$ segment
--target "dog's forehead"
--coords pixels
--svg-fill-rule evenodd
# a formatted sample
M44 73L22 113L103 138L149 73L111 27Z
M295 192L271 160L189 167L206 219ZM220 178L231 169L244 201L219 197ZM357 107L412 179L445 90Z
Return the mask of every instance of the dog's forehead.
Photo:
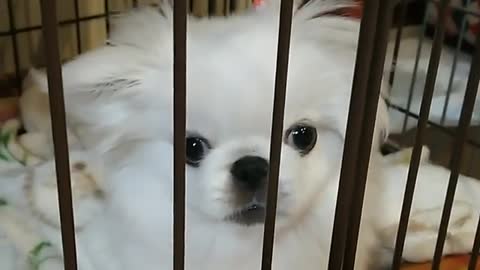
M246 74L238 73L238 74L226 72L220 70L212 74L200 73L205 75L211 76L212 80L200 80L199 84L190 83L188 87L187 102L187 128L193 132L197 132L211 140L220 139L233 136L266 135L268 132L271 119L271 110L273 99L273 91L269 89L272 85L265 81ZM193 78L189 81L195 81Z
M278 35L276 30L255 29L234 34L221 41L210 36L196 37L189 42L187 69L188 129L210 138L219 138L233 136L270 136L270 132L274 94ZM334 46L326 46L310 40L298 39L293 36L291 42L288 76L287 95L284 123L286 129L297 121L308 120L319 122L338 122L342 125L347 113L356 51L351 50L347 55L342 47L337 50Z
M270 71L267 79L267 71L256 73L255 66L242 66L237 64L234 68L236 72L230 72L226 69L210 70L206 66L196 75L190 74L188 89L188 115L187 124L190 131L199 133L212 140L220 140L234 136L270 136L270 129L272 120L274 93L274 71ZM307 66L291 63L285 108L284 123L285 129L298 122L305 121L317 123L334 122L346 117L348 107L350 84L349 80L350 72L330 68L321 71L322 65L316 65L318 74L308 74Z

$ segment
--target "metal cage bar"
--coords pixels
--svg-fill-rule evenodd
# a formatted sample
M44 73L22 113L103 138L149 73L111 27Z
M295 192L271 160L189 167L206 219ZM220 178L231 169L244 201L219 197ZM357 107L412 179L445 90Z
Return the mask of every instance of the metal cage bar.
M398 58L400 47L400 43L403 32L403 25L404 25L407 13L407 4L408 0L401 0L399 7L399 13L400 18L398 24L398 28L396 33L394 49L392 59L391 68L389 76L389 86L393 85L395 79L396 63Z
M285 105L290 44L294 0L281 0L279 32L278 42L274 99L271 135L268 179L267 200L263 244L262 265L261 270L270 270L272 266L274 239L278 190L278 183L281 155L281 150L283 134L283 126Z
M452 66L452 71L450 75L449 83L446 100L445 100L442 112L442 117L440 122L436 123L429 120L427 125L437 128L442 132L449 135L454 135L447 127L443 127L445 121L445 117L449 104L452 80L455 72L455 67L457 63L457 56L462 49L465 43L463 39L466 32L466 24L467 20L466 16L472 16L476 18L480 18L480 13L468 8L468 4L472 1L467 1L465 6L448 5L450 10L458 12L464 17L462 20L461 31L459 31L459 37L453 46L455 47L454 58ZM419 114L411 112L412 92L416 79L417 71L417 63L415 63L412 81L408 99L407 107L404 108L395 104L388 104L390 108L396 109L405 115L402 134L406 132L406 126L408 121L412 120L408 118L412 118L419 119ZM404 19L403 18L403 2L408 3L414 2L414 0L402 0L400 3L400 25L396 36L396 43L394 49L392 64L392 70L390 70L390 75L389 82L391 86L394 81L396 60L398 56L397 48L400 46L397 42L400 42L402 28ZM420 33L420 43L422 43L425 35L427 14L423 18L422 30ZM480 149L480 142L469 138L467 142L468 144ZM425 2L439 4L440 0L425 0ZM419 59L421 50L420 45L415 56Z
M345 142L337 198L334 223L330 250L328 270L340 270L342 266L347 234L348 210L350 206L355 178L355 172L360 143L359 134L363 117L366 100L368 76L371 66L375 33L379 4L378 0L365 1L364 11L361 22L353 82L349 110Z
M185 266L185 184L186 144L185 140L186 136L186 101L187 41L187 0L175 0L173 4L174 14L173 52L174 58L174 81L173 79L174 93L173 97L174 105L174 173L173 177L174 184L173 209L174 213L173 228L173 236L174 240L173 247L173 254L174 270L183 270Z
M354 269L356 248L361 218L363 197L367 178L370 152L378 99L391 15L391 1L370 0L365 2L364 15L362 19L355 69L337 202L328 270L341 269ZM17 39L17 34L42 28L44 32L50 104L54 145L65 270L77 270L77 262L73 212L63 89L58 39L58 26L55 0L41 0L42 26L16 29L12 0L7 0L10 30L0 35L11 35L13 48L16 77L20 79L20 68ZM187 49L186 44L187 14L188 4L186 0L174 0L174 179L174 214L173 227L174 235L173 258L175 270L185 269L185 175L186 81ZM293 5L293 0L282 0L281 6L272 126L267 204L264 233L262 264L262 270L268 270L272 267L278 182L287 78ZM415 143L410 165L394 255L393 269L399 269L415 186L428 117L436 79L445 27L445 17L449 0L441 0L440 22L436 28L419 118ZM432 269L438 269L448 226L464 145L468 140L468 130L480 79L480 41L479 37L468 81L462 113L450 165L451 172ZM81 30L80 22L105 17L107 32L110 28L109 1L105 0L105 14L80 18L79 0L75 0L75 20L61 21L60 25L75 23L78 53L82 52ZM480 247L480 225L479 221L469 269L474 269ZM401 25L397 33L390 83L394 81L394 72L402 30ZM225 8L230 12L231 1L226 1ZM455 8L469 14L473 13L465 9ZM415 82L414 77L410 89L410 96ZM405 0L402 4L402 15L405 11ZM418 50L420 54L422 44L420 40ZM135 8L139 1L132 0ZM455 65L452 69L452 78L455 71ZM362 122L368 124L362 128ZM444 114L448 105L447 99Z
M58 190L58 196L60 215L64 262L64 266L66 270L77 270L77 265L76 246L75 239L74 218L72 206L72 197L69 159L68 142L66 128L65 110L63 88L61 65L59 51L56 6L56 0L41 0L41 6L42 22L45 40L45 50L47 65L47 73L52 126L52 130L54 143L55 165Z
M480 17L480 13L469 9L461 6L450 6L451 9L457 11L464 13L466 15L472 15L476 17ZM425 0L428 2L435 3L437 4L441 2L438 0ZM409 0L411 1L413 0Z
M422 25L422 32L421 30L417 48L415 61L412 78L410 84L406 110L410 112L413 99L413 95L415 86L417 80L418 68L420 56L422 52L423 44L425 37L424 33L425 33L427 22L427 16L426 12L425 12ZM406 114L405 116L402 129L402 134L406 131L409 118Z
M382 82L389 32L392 23L393 7L393 1L380 1L377 22L377 26L370 71L368 75L367 92L365 110L363 120L363 126L360 137L360 142L359 155L357 159L357 166L356 177L354 184L353 194L350 209L350 218L348 223L346 249L343 270L354 270L357 246L361 222L362 209L364 200L364 195L367 182L369 165L377 113L379 99Z
M453 202L458 181L462 162L462 157L466 140L468 136L468 128L469 128L475 105L480 79L480 35L477 35L476 48L472 62L469 77L467 83L467 87L463 102L461 114L457 131L457 135L450 161L450 168L451 172L441 219L432 267L433 270L438 270L439 268L447 233L448 225L450 218Z
M15 29L5 32L0 32L0 37L5 36L9 36L27 32L29 32L42 29L42 25L38 25L34 26L24 27ZM81 22L93 20L101 18L105 18L106 14L97 14L99 15L94 15L82 17L79 18L78 21ZM77 20L75 19L70 19L66 20L63 20L57 23L61 26L75 24ZM118 12L111 12L111 14L115 14ZM8 0L11 1L13 0Z
M79 0L74 0L74 6L75 22L75 26L77 42L77 51L79 55L82 51L81 29L80 24L80 20L79 22L80 16L80 11Z
M420 115L417 126L417 130L415 138L415 143L412 154L408 173L400 219L397 235L392 266L392 269L396 270L400 268L407 229L415 188L420 162L422 148L425 138L428 119L435 86L438 69L444 37L447 11L450 0L442 0L440 8L439 19L435 33L430 57L427 72L424 94L422 100L420 110Z
M480 218L477 225L477 230L475 236L474 243L472 249L470 261L468 266L468 270L475 270L477 263L478 256L480 251Z
M444 104L440 124L444 125L446 117L446 115L449 105L451 94L453 89L452 89L454 77L455 77L458 60L459 53L461 49L461 45L462 45L465 32L466 32L467 16L466 14L463 14L463 16L460 30L454 54L453 62L448 84L446 98ZM471 0L467 1L466 5L470 5Z
M432 121L428 120L427 122L429 126L441 131L444 134L454 138L456 135L454 131L448 129L448 128L441 125ZM411 117L417 118L418 119L420 117L419 114L413 113L400 106L393 104L389 103L389 107L399 111ZM467 143L471 146L476 147L474 148L480 149L480 142L478 142L471 138L467 138Z
M20 86L20 65L18 47L18 42L17 38L16 29L15 18L13 8L13 0L8 0L7 3L7 7L9 19L9 31L11 36L11 40L13 49L13 55L15 70L15 82L17 87Z
M104 13L106 29L107 35L110 31L110 13L109 4L109 0L104 0L105 15Z
M232 0L225 0L224 13L226 16L230 15L231 11L232 4Z

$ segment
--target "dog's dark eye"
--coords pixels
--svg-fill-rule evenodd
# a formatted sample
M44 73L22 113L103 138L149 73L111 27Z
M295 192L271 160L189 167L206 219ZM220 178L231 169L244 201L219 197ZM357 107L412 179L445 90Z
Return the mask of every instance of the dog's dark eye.
M186 142L186 160L188 164L194 166L198 166L200 162L205 156L210 147L208 142L206 139L199 137L187 137Z
M287 143L293 146L297 149L303 154L308 154L314 147L316 143L317 139L317 132L315 128L310 126L304 125L297 125L290 128L287 132Z

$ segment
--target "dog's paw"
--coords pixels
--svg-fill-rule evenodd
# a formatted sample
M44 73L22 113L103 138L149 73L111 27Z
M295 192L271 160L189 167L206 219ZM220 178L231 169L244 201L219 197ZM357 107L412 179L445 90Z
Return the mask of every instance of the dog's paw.
M410 219L404 246L403 255L404 260L411 262L423 262L431 260L433 257L437 239L443 207L419 211L412 213ZM479 215L470 204L459 201L455 201L453 206L443 252L443 255L464 254L469 253L472 247ZM392 251L395 246L396 236L396 230L389 229L387 242L389 247Z
M49 144L49 139L45 134L41 133L27 133L19 136L18 138L18 142L28 154L37 158L41 160L47 160L53 158L53 152ZM30 164L27 163L27 165L35 165L38 163Z
M104 177L102 174L101 165L92 159L92 156L82 152L75 152L70 154L70 165L72 194L75 222L75 228L80 229L86 225L93 217L97 215L102 211L104 202L104 193L103 185ZM26 190L33 212L39 216L46 223L56 227L60 227L57 186L57 180L55 172L55 163L51 161L38 167L32 169ZM66 181L66 179L60 179L60 181Z

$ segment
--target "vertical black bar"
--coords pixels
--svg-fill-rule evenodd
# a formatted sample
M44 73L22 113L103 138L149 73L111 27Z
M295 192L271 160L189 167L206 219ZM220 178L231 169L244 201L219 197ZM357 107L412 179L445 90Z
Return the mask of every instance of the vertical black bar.
M106 29L107 35L110 33L110 15L109 0L104 0L105 16Z
M366 101L367 83L373 47L379 4L379 0L365 1L364 12L362 17L360 31L352 89L346 133L341 172L339 182L334 223L331 244L328 270L340 270L342 266L345 247L346 247L348 211L350 206L353 189L354 177L360 142L360 132L362 124L364 109Z
M367 182L369 165L376 119L384 68L387 47L390 29L392 21L393 9L393 1L380 1L377 22L377 27L372 58L367 87L367 92L365 109L363 121L363 127L360 137L361 144L360 144L357 162L357 169L354 189L350 208L351 212L348 229L344 263L343 270L352 270L354 269L359 232L365 191Z
M468 270L475 270L476 268L478 257L480 250L480 218L477 225L477 229L475 237L470 259L469 263Z
M450 98L451 97L453 81L456 73L456 71L458 59L463 41L464 35L466 31L467 18L467 14L463 13L463 16L460 31L457 42L453 60L452 67L449 79L447 90L446 98L445 100L440 123L442 125L444 125L446 117L446 114L448 110ZM471 1L467 1L466 6L469 7Z
M422 26L422 30L420 33L419 41L417 49L415 62L414 66L413 73L409 89L409 93L407 101L407 106L405 109L409 112L410 112L411 106L413 99L414 87L415 87L418 71L418 66L420 57L422 53L423 44L425 37L425 33L427 25L427 14L425 10ZM402 132L405 132L408 124L409 116L405 115L404 121L402 129Z
M187 36L187 0L175 0L173 4L174 10L174 31L173 35L174 71L174 180L174 221L173 232L174 236L173 251L173 256L174 270L183 270L185 265L185 252L184 248L185 244L185 162L186 146L185 142L186 134L186 65L187 46L186 42Z
M64 266L66 270L77 270L76 244L75 240L74 219L72 207L71 178L70 177L68 143L66 129L65 111L62 76L58 42L58 36L56 6L56 0L41 0L41 6L42 24L45 43L45 49L47 65L47 70L52 126L56 171L61 227L64 261Z
M404 22L405 22L405 18L407 13L407 1L409 0L401 0L401 2L399 8L400 18L398 24L398 28L396 33L395 44L394 48L392 61L390 74L389 81L389 85L392 86L395 78L396 64L398 57L400 47L400 43L402 35Z
M208 14L209 17L215 15L216 7L216 1L212 0L209 0L208 3L209 7Z
M446 197L439 229L432 267L433 270L438 270L439 268L444 246L454 198L460 172L462 162L465 143L468 137L468 132L476 100L480 78L480 35L477 35L476 47L467 84L467 88L464 99L456 137L455 138L454 146L450 162L450 167L451 173L447 190Z
M274 239L277 203L279 170L281 158L281 151L283 132L283 126L287 83L290 43L292 22L293 8L293 0L281 0L278 46L274 100L271 135L270 156L269 160L270 164L268 178L267 205L264 230L262 262L262 270L270 270L272 266Z
M393 259L392 270L399 270L401 264L404 245L414 193L419 168L422 149L424 142L428 119L437 75L444 37L445 25L448 4L450 0L442 0L440 8L439 21L434 35L434 39L428 67L424 93L422 100L417 128L416 136L408 173L400 219Z
M17 34L16 29L15 18L15 14L13 8L13 0L8 0L7 5L9 20L11 39L13 51L13 56L15 68L15 79L16 87L20 88L21 84L20 65L18 47Z
M77 52L79 55L82 51L81 33L80 22L80 11L79 0L74 0L74 4L75 22L76 31L77 45Z
M133 7L138 7L138 0L134 0L132 1Z

